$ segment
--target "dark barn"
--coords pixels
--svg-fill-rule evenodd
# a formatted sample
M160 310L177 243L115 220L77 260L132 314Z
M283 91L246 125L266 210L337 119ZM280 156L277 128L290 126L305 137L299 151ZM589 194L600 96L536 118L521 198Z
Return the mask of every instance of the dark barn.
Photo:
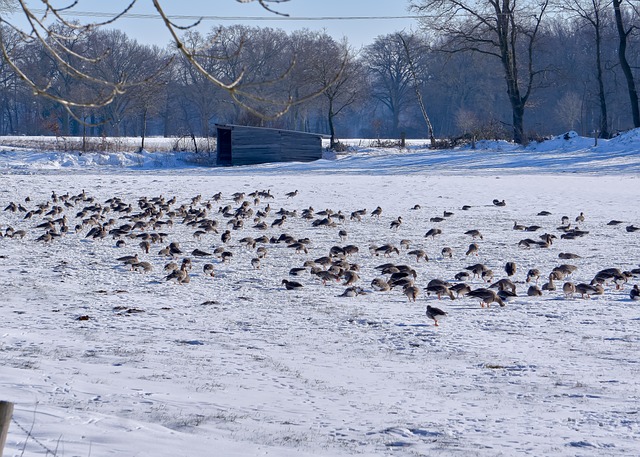
M307 162L317 160L322 157L322 139L324 135L286 130L232 125L217 125L217 165L225 166L244 165L277 162Z

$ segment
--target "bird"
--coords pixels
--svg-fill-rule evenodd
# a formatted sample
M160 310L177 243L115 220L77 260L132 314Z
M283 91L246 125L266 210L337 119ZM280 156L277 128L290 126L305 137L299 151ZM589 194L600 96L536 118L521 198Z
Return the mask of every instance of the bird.
M400 216L395 220L393 220L390 224L390 228L394 230L397 230L400 226L402 223L402 217Z
M530 269L527 274L527 277L526 282L528 283L534 279L535 279L536 282L536 284L540 275L540 271L537 269Z
M492 290L484 288L481 288L470 291L467 295L471 297L480 298L481 300L481 307L485 306L489 307L491 303L496 302L502 307L506 306L500 297Z
M429 260L427 253L423 250L422 249L418 249L416 250L412 250L406 253L410 255L416 256L416 262L419 262L420 259L424 259L425 262L428 262Z
M407 297L410 302L412 301L415 302L418 295L419 295L420 291L420 290L417 286L408 284L403 288L403 292Z
M296 281L290 281L286 279L283 279L281 283L282 284L284 284L286 289L289 290L299 290L303 288L302 284Z
M470 286L465 283L460 283L454 284L448 289L453 292L458 296L456 297L462 297L468 294L471 290Z
M374 216L378 218L379 218L382 212L382 209L379 205L376 209L371 212L371 216L374 217Z
M534 285L533 285L528 288L527 293L528 296L541 296L542 294L542 292L538 286Z
M445 284L441 283L436 283L434 284L429 284L426 288L428 294L433 293L437 295L438 299L441 299L442 295L446 295L452 300L456 299L453 293Z
M260 259L256 257L251 259L251 264L254 269L260 269Z
M496 207L497 206L501 207L506 206L506 203L504 199L500 201L501 200L495 199L494 198L493 203Z
M630 299L636 301L640 300L640 289L638 285L634 285L630 292Z
M475 243L471 243L469 246L468 250L466 252L466 256L474 254L477 256L478 256L479 246Z
M582 298L589 298L593 294L597 294L598 290L593 286L589 284L584 283L580 283L575 286L576 290L576 292L581 294Z
M383 278L374 278L371 282L371 286L374 290L381 291L389 291L391 288L388 282Z
M361 293L361 289L358 287L349 287L345 289L345 291L338 297L355 297L357 296Z
M437 236L442 234L442 230L437 228L433 228L429 230L428 230L424 237L426 238L429 237L435 238Z
M483 239L483 237L480 231L476 229L472 229L465 232L464 234L472 237L472 239L474 239L478 238Z
M508 290L499 290L497 293L498 297L499 297L505 302L509 302L513 301L517 298L517 294L515 292Z
M571 282L565 282L563 286L563 291L565 295L565 298L572 298L574 293L576 293L576 285Z
M349 270L345 272L343 285L345 285L349 286L353 284L359 280L360 278L358 274L355 271Z
M286 197L288 198L292 198L298 195L298 190L296 189L295 191L286 193Z
M446 312L436 307L433 307L427 304L426 315L428 318L433 320L435 324L435 326L439 326L438 321L439 320L447 316Z
M214 265L209 263L206 263L203 267L203 272L208 276L215 277Z
M556 276L555 274L551 273L548 278L548 282L544 284L543 283L542 290L555 291L556 289L555 285L553 281Z
M504 269L508 276L512 276L516 273L517 269L516 263L514 262L507 262L505 265Z
M447 257L452 258L453 256L453 252L451 248L449 247L443 247L441 251L441 255L444 257Z

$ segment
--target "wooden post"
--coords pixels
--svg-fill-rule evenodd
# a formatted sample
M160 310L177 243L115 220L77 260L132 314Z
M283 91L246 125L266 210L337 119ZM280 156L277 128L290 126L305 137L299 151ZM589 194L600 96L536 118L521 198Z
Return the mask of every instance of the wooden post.
M7 436L9 427L11 420L13 412L14 407L13 403L8 402L4 401L0 401L0 457L2 457L3 451Z

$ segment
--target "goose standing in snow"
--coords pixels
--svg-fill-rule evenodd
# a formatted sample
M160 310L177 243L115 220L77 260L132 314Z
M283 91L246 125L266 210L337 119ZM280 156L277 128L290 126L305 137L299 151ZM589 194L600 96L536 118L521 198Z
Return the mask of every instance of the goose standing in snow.
M426 314L427 317L435 322L435 326L439 326L438 321L448 315L447 314L446 312L438 308L427 305Z
M490 303L496 302L502 307L506 306L500 297L492 290L484 288L481 288L470 291L467 295L473 297L481 299L481 307L490 307Z
M638 285L636 285L638 284L634 285L630 292L630 296L631 300L638 301L640 300L640 289Z

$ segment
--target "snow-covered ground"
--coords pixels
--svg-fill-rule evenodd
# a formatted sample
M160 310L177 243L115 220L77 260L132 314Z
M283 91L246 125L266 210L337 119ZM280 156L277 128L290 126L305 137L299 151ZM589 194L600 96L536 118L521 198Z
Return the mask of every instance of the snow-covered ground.
M382 455L476 456L623 456L640 454L640 302L628 298L635 276L619 289L609 282L603 295L564 297L563 282L589 283L600 269L613 268L629 271L640 268L640 233L625 230L640 225L640 133L635 131L592 147L594 140L571 136L521 149L505 143L480 144L477 150L431 151L414 146L404 151L360 147L348 154L308 164L272 164L224 169L198 166L186 155L162 153L85 155L0 151L0 210L14 203L31 212L48 202L48 209L25 220L25 211L0 211L2 234L9 228L26 234L0 238L1 304L3 324L0 330L0 398L16 404L4 455L46 455L48 449L60 456L242 456L253 455L300 456ZM438 278L457 284L454 275L479 262L494 270L494 281L505 277L504 264L515 261L518 298L504 306L481 307L478 298L439 299L425 290L430 280ZM360 295L342 298L344 280L323 282L307 270L299 277L289 276L290 269L329 255L330 247L358 246L359 250L345 260L358 266ZM109 230L144 219L139 199L161 197L167 205L155 219L174 223L131 230L120 248L111 234L103 238L86 237L93 225L75 226L92 217ZM399 286L383 293L370 286L373 279L390 277L375 268L385 262L413 267L420 295L411 303ZM540 269L540 287L554 267L569 263L578 269L540 297L527 297L527 271ZM171 242L179 242L182 252L173 260L192 259L189 284L165 280L164 265L173 259L158 253ZM240 191L254 213L225 245L220 238L231 219L217 210L229 204L234 212L243 203L232 199ZM286 242L242 246L242 237L278 237L284 233L309 241L307 254L288 247ZM48 242L36 240L45 233L46 212L59 205L60 209L50 220L65 217L69 232ZM218 223L218 233L193 234L199 229L179 214L182 206ZM150 272L133 271L117 258L135 254L153 266ZM519 241L548 233L557 236L550 247L520 247ZM589 234L573 239L561 238L561 217ZM195 248L211 253L220 246L233 254L230 261L191 255ZM424 314L428 304L449 313L437 328ZM167 233L146 253L138 246L144 233ZM346 217L333 216L336 227L312 226L326 208ZM266 231L254 227L256 213L270 205ZM399 253L371 255L370 246L397 246ZM272 226L281 208L292 211L281 227ZM258 269L251 265L259 246L267 249ZM268 190L273 197L254 202L249 193ZM300 281L302 290L286 290L283 279ZM424 249L430 261L418 261L408 251ZM466 280L472 288L489 287L481 278ZM542 228L527 232L512 229L515 223ZM464 255L473 241L479 246L478 255ZM478 229L484 238L473 240L465 231ZM215 277L203 273L205 263L214 264ZM302 218L302 209L314 207L313 219ZM350 218L353 211L367 209L360 221ZM441 228L441 236L425 238L431 228ZM581 257L563 261L558 253L574 253ZM121 211L108 201L115 196L122 200ZM442 256L444 246L452 248L452 258ZM390 226L399 216L403 219L397 231ZM380 218L370 215L379 206Z

